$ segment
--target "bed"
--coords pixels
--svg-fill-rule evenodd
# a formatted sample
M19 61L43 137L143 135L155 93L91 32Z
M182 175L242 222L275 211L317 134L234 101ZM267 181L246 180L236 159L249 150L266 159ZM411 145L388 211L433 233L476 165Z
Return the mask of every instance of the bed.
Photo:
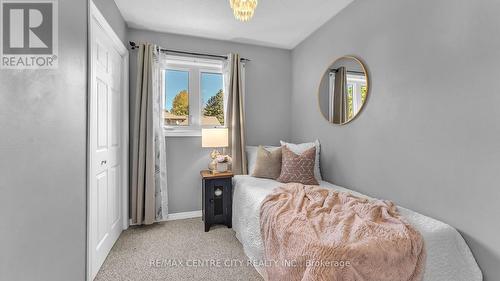
M399 211L423 236L427 253L424 281L482 281L482 274L469 248L457 230L444 223L398 206ZM233 180L233 212L232 225L238 239L243 246L244 252L260 274L266 279L262 265L263 247L260 231L259 217L260 205L263 200L273 189L281 184L274 180L265 179L248 176L235 176ZM320 186L350 193L356 196L367 198L367 196L332 184L321 180Z

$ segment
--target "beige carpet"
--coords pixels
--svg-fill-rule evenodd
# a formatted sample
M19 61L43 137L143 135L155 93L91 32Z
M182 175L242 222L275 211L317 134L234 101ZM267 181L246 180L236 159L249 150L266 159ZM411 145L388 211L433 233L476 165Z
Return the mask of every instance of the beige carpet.
M119 239L115 244L94 281L157 280L167 281L174 280L263 280L254 268L248 264L248 259L245 255L241 245L236 238L233 230L223 226L212 227L208 234L204 232L203 223L200 218L172 221L145 227L133 227L123 232Z

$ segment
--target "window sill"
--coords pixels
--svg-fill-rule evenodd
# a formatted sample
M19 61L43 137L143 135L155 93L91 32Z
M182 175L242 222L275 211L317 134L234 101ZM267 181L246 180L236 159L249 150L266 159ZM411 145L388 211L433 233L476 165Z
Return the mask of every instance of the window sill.
M201 129L164 129L164 133L165 137L201 137L202 134Z

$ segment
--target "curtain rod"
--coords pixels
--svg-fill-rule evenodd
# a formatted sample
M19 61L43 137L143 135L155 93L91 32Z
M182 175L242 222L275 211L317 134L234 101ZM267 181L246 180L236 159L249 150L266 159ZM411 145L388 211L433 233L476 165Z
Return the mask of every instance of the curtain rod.
M184 55L202 57L216 58L223 59L228 59L228 57L227 56L219 55L208 54L202 53L190 52L174 50L159 48L159 51L167 53L181 54ZM138 48L137 44L133 41L129 41L132 50ZM247 62L251 61L250 59L242 58L239 60Z
M358 74L362 75L366 75L367 74L363 72L353 71L345 71L348 73ZM330 69L331 72L338 72L338 69Z

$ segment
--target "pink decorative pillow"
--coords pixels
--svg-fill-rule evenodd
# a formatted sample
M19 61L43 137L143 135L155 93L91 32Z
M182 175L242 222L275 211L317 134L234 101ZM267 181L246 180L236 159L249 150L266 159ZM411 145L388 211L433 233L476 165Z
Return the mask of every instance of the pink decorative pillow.
M300 155L296 154L290 150L287 146L283 146L282 151L282 162L281 173L277 181L285 183L295 182L296 183L301 183L307 185L318 185L314 172L316 152L316 148L313 147L305 151Z

